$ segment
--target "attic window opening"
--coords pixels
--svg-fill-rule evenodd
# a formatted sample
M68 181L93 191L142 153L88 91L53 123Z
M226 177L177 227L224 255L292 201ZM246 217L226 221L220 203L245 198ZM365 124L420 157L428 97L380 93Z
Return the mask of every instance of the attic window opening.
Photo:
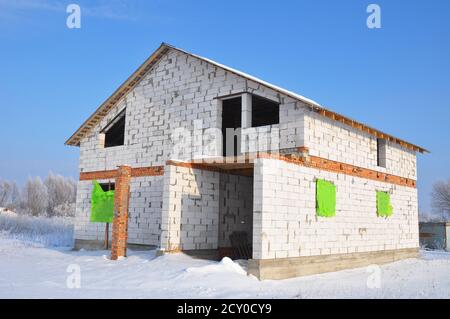
M387 142L385 139L377 138L377 166L382 167L386 167L387 155Z
M275 102L265 98L254 95L252 95L252 127L257 127L262 126L279 124L279 104Z
M125 129L125 118L126 110L121 111L102 131L105 135L105 141L104 148L117 146L124 145Z

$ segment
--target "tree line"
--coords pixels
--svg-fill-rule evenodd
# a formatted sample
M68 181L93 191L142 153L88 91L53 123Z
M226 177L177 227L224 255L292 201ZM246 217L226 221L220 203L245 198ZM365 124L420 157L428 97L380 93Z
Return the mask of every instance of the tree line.
M22 188L17 185L15 181L0 180L0 207L6 208L20 214L26 214L34 216L74 216L75 212L76 191L77 185L74 179L51 173L43 180L39 177L29 178Z

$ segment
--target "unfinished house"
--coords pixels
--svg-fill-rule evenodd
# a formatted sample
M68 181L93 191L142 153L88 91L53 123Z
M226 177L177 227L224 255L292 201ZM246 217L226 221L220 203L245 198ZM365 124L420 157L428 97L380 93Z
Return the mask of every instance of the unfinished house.
M126 245L140 245L157 249L159 254L182 252L195 255L248 259L248 272L262 279L278 279L393 261L417 256L419 246L416 154L427 152L423 148L390 135L332 111L309 99L225 66L166 44L162 44L82 125L65 143L80 148L79 177L76 207L75 247L102 247L107 234L111 242L111 258L115 259L126 254ZM104 224L91 222L91 197L94 179L106 189L115 189L113 223L107 233Z

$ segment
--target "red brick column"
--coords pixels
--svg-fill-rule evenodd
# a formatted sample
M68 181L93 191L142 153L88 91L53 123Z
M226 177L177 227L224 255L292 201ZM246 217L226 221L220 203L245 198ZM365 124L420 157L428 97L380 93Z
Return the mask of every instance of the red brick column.
M120 166L117 171L117 176L115 182L114 214L112 233L111 258L113 260L117 260L121 256L126 256L127 241L128 235L128 212L130 188L131 172L132 170L130 166Z

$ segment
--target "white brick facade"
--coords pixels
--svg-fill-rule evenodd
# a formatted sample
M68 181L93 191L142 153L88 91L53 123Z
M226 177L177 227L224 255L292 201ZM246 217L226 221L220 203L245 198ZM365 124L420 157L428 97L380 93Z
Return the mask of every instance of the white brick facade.
M418 247L418 221L417 190L413 188L384 183L341 174L328 172L271 159L256 159L254 173L254 207L253 258L259 259L293 257L387 250ZM336 217L317 217L315 202L315 181L318 177L336 184ZM394 214L388 218L377 217L376 208L376 190L390 192Z
M128 241L134 244L151 245L158 246L160 237L160 229L162 206L162 192L163 178L159 176L153 177L141 177L132 179L130 187L130 199L128 233ZM75 238L83 240L94 240L103 241L105 233L105 223L90 223L91 194L93 186L91 181L79 181L77 191L76 219L75 226ZM113 179L98 180L99 183L114 183ZM110 233L109 238L112 239L111 235L112 227L109 227Z
M218 245L219 201L220 173L183 167L168 165L165 172L164 183L163 220L161 228L162 232L161 239L161 248L167 250L174 250L217 249Z
M377 145L376 138L368 134L355 129L343 124L324 117L314 112L307 111L304 118L305 126L305 141L304 145L310 149L310 154L324 158L350 164L357 166L412 179L416 179L416 153L391 142L387 142L387 159L386 168L377 166Z
M176 50L169 50L136 86L81 140L79 170L83 172L114 170L119 165L129 165L134 168L164 166L164 176L133 177L131 181L128 235L128 243L158 246L164 250L206 250L230 246L230 234L235 231L246 231L253 243L253 259L266 259L387 250L418 247L417 190L413 188L305 167L277 160L260 158L255 161L253 177L165 164L169 160L190 160L195 155L218 155L217 150L202 154L197 147L183 149L183 154L173 155L173 139L175 130L181 127L193 132L196 123L201 120L203 129L213 128L222 129L222 105L220 97L244 92L261 96L280 103L279 124L254 128L249 127L249 109L244 110L242 131L243 151L308 148L310 155L415 180L417 176L415 152L388 141L386 155L386 167L377 167L377 139L368 133L330 119L312 111L305 103L262 84ZM75 239L103 241L105 225L90 223L90 196L92 189L92 181L78 182ZM315 217L315 178L322 178L333 182L337 187L337 216L330 218ZM125 145L108 148L103 148L101 130L126 106ZM375 203L375 190L390 191L394 213L390 218L377 218ZM269 130L276 133L276 145L271 141L257 145L254 141ZM114 180L98 180L105 183Z
M230 247L229 236L233 231L247 231L251 240L253 211L253 182L251 177L239 176L222 173L179 166L167 165L164 180L164 198L161 248L165 250L185 250L216 249L220 247Z
M241 231L246 232L249 236L249 242L252 238L253 222L253 178L250 177L226 174L221 174L220 178L219 223L219 247L231 247L230 236L234 231Z

